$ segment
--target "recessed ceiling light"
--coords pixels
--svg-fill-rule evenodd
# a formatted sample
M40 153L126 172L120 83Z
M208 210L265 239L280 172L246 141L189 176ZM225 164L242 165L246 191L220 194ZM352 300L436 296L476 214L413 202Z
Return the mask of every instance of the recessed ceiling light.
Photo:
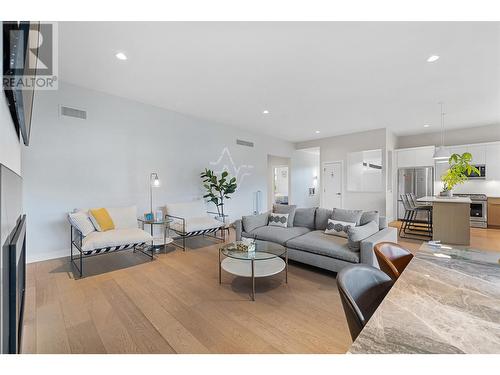
M426 128L431 127L429 126L431 125L427 124L422 125L425 127L423 128Z
M115 54L116 58L120 60L127 60L128 58L123 52L119 52Z
M261 113L265 114L269 114L269 111L267 110L265 110Z
M431 55L427 60L427 62L433 62L437 61L440 57L441 56L435 55Z
M318 134L321 132L318 130L316 130L315 133Z

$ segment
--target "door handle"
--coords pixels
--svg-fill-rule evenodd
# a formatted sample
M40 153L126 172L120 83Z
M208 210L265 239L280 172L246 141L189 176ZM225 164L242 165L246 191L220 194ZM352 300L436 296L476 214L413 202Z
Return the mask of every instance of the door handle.
M340 193L336 193L336 195L340 196L342 194Z

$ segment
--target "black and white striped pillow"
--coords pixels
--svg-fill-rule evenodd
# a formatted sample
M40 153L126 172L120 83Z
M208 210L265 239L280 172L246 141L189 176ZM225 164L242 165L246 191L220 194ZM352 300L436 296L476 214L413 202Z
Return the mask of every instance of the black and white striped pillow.
M271 213L269 214L269 218L268 225L270 226L287 227L288 220L289 214L281 214Z

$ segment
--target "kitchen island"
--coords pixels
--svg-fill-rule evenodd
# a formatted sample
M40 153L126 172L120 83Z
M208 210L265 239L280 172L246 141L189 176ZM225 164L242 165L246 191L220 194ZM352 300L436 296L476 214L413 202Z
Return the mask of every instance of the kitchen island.
M398 279L348 351L353 354L418 353L500 353L500 253L470 249L466 247L458 247L444 246L440 248L433 248L424 243Z
M470 245L470 208L471 200L467 197L448 197L425 196L416 200L419 202L427 202L432 204L432 218L433 240L438 240L444 243L459 245Z

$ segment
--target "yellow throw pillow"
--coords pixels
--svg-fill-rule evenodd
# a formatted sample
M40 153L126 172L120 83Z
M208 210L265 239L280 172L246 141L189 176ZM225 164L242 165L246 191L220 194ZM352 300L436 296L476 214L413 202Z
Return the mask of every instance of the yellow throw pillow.
M104 208L100 208L98 209L91 209L90 212L92 217L94 218L98 225L98 228L95 228L99 231L104 231L111 230L115 229L115 227L110 215L109 215L108 211Z

